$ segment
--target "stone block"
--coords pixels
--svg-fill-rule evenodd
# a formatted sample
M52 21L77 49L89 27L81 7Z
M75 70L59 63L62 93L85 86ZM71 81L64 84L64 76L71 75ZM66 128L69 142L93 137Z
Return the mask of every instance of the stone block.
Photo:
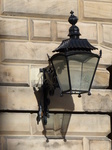
M31 65L30 72L30 76L31 86L33 87L37 85L37 86L41 86L43 83L43 74L44 73L40 72L40 69L47 67L48 64L40 64L36 65Z
M92 139L93 138L89 139L89 150L111 150L111 141L109 139L105 138L94 138Z
M31 114L31 134L34 135L43 135L43 129L44 131L43 126L41 120L38 125L37 123L37 119L36 121L37 115L38 114Z
M69 30L69 29L71 25L67 22L57 22L57 39L64 39L68 38Z
M78 98L78 95L63 95L63 97L60 96L60 91L57 89L55 92L54 96L47 96L50 98L50 102L49 109L53 111L90 111L97 112L95 111L101 112L99 111L104 112L108 111L111 112L112 110L112 98L111 100L112 95L111 90L93 90L91 91L92 95L90 96L86 95L88 94L83 94L81 98ZM0 109L3 110L8 110L6 109L13 110L38 110L38 102L43 99L43 93L38 91L37 94L37 100L32 87L13 87L1 86L0 89ZM16 101L15 99L16 96Z
M79 114L75 115L77 114L72 114L68 128L67 134L71 134L76 136L77 134L77 136L81 135L86 136L106 136L111 132L110 127L111 129L110 124L110 117L107 115L94 115L90 114L90 115L85 114L79 115L81 114L77 115Z
M102 88L106 89L109 85L109 80L110 76L108 71L105 69L107 68L99 67L97 70L93 81L92 88L97 88L102 89Z
M95 23L90 23L82 22L78 22L77 25L79 27L81 36L80 37L80 38L87 39L91 42L93 42L97 43L98 41L98 37L97 33L98 35L97 30L97 24Z
M43 63L44 62L45 64L48 60L47 54L49 54L51 56L53 55L52 51L56 48L57 48L59 44L55 43L45 43L39 42L41 43L25 42L11 42L3 41L1 44L3 48L2 51L3 52L2 55L2 61L9 62L20 62L41 63L39 62Z
M15 85L28 86L29 82L29 70L28 66L24 66L23 64L23 66L17 65L0 65L0 84L3 85Z
M52 111L57 111L55 110L62 111L78 111L78 110L82 111L82 98L80 98L79 100L78 95L72 95L72 96L68 94L64 94L63 96L60 96L60 90L58 89L56 89L54 95L55 96L49 96L50 100L49 110L50 109Z
M93 95L89 96L87 95L89 94L82 94L82 97L80 98L79 99L78 95L66 95L66 94L61 97L60 96L60 91L56 90L54 96L51 96L49 97L51 101L50 102L50 107L49 105L50 110L71 111L79 111L100 112L100 111L103 112L109 111L110 113L112 110L112 94L111 90L105 90L101 89L103 90L97 89L93 89L95 90L91 90L91 94Z
M67 140L67 142L62 141L64 140L57 139L55 140L53 139L49 141L51 142L47 143L45 142L45 138L35 137L29 137L25 138L8 138L7 141L7 146L8 150L18 150L23 149L32 150L30 149L35 150L39 149L44 150L53 150L55 148L56 150L60 149L61 150L67 150L69 148L72 150L83 150L83 145L82 140L78 139L72 140Z
M84 17L87 18L94 20L93 19L93 18L101 20L102 19L112 19L112 14L111 16L112 12L112 8L111 10L112 6L112 2L110 1L103 1L105 2L101 1L97 1L83 0L84 4Z
M2 48L0 52L1 54L1 61L8 62L22 62L39 63L46 62L48 60L47 55L48 53L51 57L53 55L52 50L56 49L59 45L59 43L42 43L24 42L14 42L2 41L0 44ZM112 51L108 47L100 46L96 46L99 50L102 49L102 56L100 60L100 64L106 64L108 65L112 63ZM93 52L96 53L100 53L97 50Z
M40 20L32 19L31 22L31 39L35 39L40 40L38 39L50 40L51 38L51 22L46 20Z
M51 37L52 41L57 41L57 21L56 20L52 20L51 23Z
M112 24L102 24L102 31L103 35L102 38L102 42L107 46L112 47L112 35L111 37L112 33Z
M0 38L9 39L9 38L12 39L18 38L19 39L28 39L28 30L27 19L12 18L0 17Z
M75 0L69 0L71 1L65 0L54 0L44 1L44 2L40 0L36 0L28 1L26 0L23 2L19 0L14 0L16 1L10 0L3 0L3 5L2 14L6 14L10 15L8 14L19 15L17 14L22 15L31 15L35 16L37 15L42 17L43 16L48 16L55 17L53 16L62 17L69 16L69 12L72 10L74 10L76 15L77 15L78 8L78 4L77 0L73 1Z
M2 110L6 109L5 110L9 109L10 110L37 110L38 108L38 106L36 98L34 94L33 88L27 87L13 87L1 86L0 89L0 109Z
M13 135L18 134L22 134L22 135L24 134L28 135L26 134L30 134L30 128L29 123L30 125L30 119L29 114L15 113L1 113L0 116L0 133L3 134L15 134Z
M110 90L97 90L99 91L95 90L92 90L92 94L89 98L87 95L83 95L83 110L86 111L92 111L96 112L94 111L98 112L96 111L107 112L112 112L112 91Z
M99 46L95 46L100 50L102 50L102 56L101 56L99 64L107 65L107 66L112 64L112 52L111 48L107 47L103 45ZM95 51L93 52L99 54L99 51Z

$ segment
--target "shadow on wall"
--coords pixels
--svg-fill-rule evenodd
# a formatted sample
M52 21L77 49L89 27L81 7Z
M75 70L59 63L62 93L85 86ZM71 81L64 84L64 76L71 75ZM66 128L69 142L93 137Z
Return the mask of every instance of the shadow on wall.
M70 112L74 111L75 108L72 96L69 94L65 94L62 96L60 96L60 89L57 88L55 91L54 95L52 96L48 95L49 102L49 106L48 107L50 111L55 111L53 112L57 111L55 112L64 111L69 111L67 112L71 111ZM44 97L43 92L42 90L36 90L35 86L33 89L34 90L34 94L35 94L38 106L41 105L43 108L43 101Z
M51 102L49 107L51 110L66 111L73 111L74 109L74 104L72 96L69 94L65 94L62 96L60 96L60 91L61 90L57 89L56 88L54 96L50 96Z
M39 113L42 113L37 115L41 115L41 117L43 125L43 134L46 138L47 143L49 140L50 139L63 139L65 142L66 140L65 138L67 131L71 116L71 113L65 113L65 111L67 112L71 111L70 112L74 110L74 105L72 96L68 94L61 96L60 95L60 90L58 89L56 89L54 95L52 96L48 95L49 103L48 107L50 111L49 112L49 116L47 118L47 122L46 126L43 122L43 117L44 105L43 98L44 100L43 90L38 90L37 92L36 88L33 88L37 101L40 110L40 104L42 107L42 111ZM37 122L40 121L37 116Z

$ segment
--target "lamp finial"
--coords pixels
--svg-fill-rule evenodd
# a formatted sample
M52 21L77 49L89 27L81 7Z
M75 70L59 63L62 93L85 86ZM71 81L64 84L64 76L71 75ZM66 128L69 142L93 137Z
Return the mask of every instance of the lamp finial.
M70 24L75 25L77 23L78 19L74 14L75 13L71 10L70 14L71 14L68 20Z
M68 17L68 22L72 25L69 29L69 33L68 36L75 38L79 38L80 34L81 35L79 31L79 29L75 24L77 23L78 19L74 14L75 13L71 10L70 14L71 14L69 18Z

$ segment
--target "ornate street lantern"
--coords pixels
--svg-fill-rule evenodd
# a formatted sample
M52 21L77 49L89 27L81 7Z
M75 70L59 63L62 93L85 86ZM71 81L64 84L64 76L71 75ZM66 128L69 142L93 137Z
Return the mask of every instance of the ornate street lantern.
M49 66L40 70L43 72L43 86L42 84L43 93L44 99L43 97L43 102L40 102L39 107L39 111L37 119L37 122L39 122L41 117L42 118L43 124L46 129L47 121L48 116L49 118L48 107L50 101L48 97L48 93L51 95L53 95L55 88L58 87L60 88L61 94L78 94L79 97L81 97L81 94L85 93L89 93L87 94L90 95L90 91L92 84L101 55L101 50L99 55L92 53L92 50L96 50L97 48L93 46L89 43L87 39L81 39L79 38L80 34L79 29L75 24L77 23L78 19L75 15L74 17L74 13L75 12L71 11L71 15L68 20L71 25L72 23L72 25L69 30L69 34L68 35L70 38L63 40L59 47L52 51L56 53L50 58L49 56ZM43 114L43 116L39 115ZM42 110L43 113L41 113Z
M69 35L67 35L71 38L62 41L58 48L57 48L52 52L58 52L50 58L50 61L53 67L55 74L56 77L58 81L59 86L61 90L61 94L66 93L73 94L77 94L80 96L79 97L84 93L88 93L90 96L90 91L95 74L99 61L99 60L101 56L101 52L100 51L100 55L95 54L91 52L93 50L98 49L89 43L87 39L79 39L80 34L79 29L75 24L77 23L78 19L73 13L75 12L71 11L71 15L68 20L71 25L72 23L72 25L69 30Z

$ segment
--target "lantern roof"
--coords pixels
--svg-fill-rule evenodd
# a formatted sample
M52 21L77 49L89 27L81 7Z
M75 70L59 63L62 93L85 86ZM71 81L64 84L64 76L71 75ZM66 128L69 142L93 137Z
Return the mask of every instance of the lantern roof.
M93 50L97 49L97 48L93 46L89 43L87 39L80 39L68 38L70 39L63 40L61 44L60 43L59 47L52 51L55 52L65 52L70 50L75 51L79 50L80 51L86 51L91 52L91 50Z

